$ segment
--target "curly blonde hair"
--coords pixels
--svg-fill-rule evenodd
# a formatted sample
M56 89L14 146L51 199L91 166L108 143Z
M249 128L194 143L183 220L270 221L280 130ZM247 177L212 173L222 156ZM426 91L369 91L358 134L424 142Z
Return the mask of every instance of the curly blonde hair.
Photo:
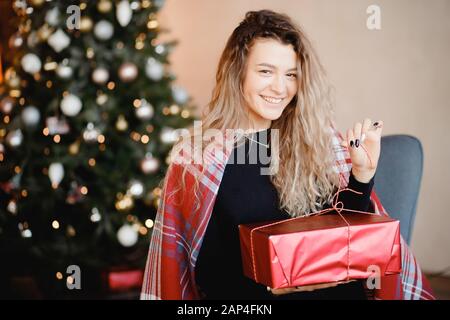
M202 118L202 131L209 129L217 129L223 132L227 129L240 128L243 119L248 119L248 110L245 106L243 85L249 52L257 39L273 39L292 46L297 55L297 70L299 81L297 93L277 120L272 121L271 128L279 130L279 149L271 152L277 152L278 157L273 157L271 165L277 167L277 172L269 177L278 192L280 208L285 210L293 217L307 215L322 208L324 204L329 203L334 192L339 184L339 176L333 169L335 158L332 145L332 127L334 115L331 100L331 88L326 80L325 72L310 42L300 27L296 26L288 16L267 10L248 12L243 20L230 36L220 59L216 75L216 81L211 100L205 109ZM189 168L185 167L182 182ZM195 189L198 189L198 174ZM181 189L186 185L183 181ZM195 200L199 200L197 192Z

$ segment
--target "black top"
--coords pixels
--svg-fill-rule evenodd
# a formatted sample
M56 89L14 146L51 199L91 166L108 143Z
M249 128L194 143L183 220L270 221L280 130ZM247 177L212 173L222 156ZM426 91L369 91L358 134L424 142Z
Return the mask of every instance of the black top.
M210 220L204 237L196 264L196 283L205 299L352 299L365 299L365 292L361 281L356 281L334 287L307 292L300 292L282 295L275 297L272 293L267 291L267 287L257 283L243 275L238 226L240 224L263 222L291 218L286 211L280 210L278 200L278 194L270 179L270 175L262 175L260 169L269 167L269 162L264 160L270 159L270 144L262 145L270 134L270 129L255 133L247 139L246 143L234 149L229 161L226 166ZM339 198L346 208L364 211L368 211L370 203L370 195L373 185L373 179L368 183L359 183L351 173L348 188L363 192L363 196L347 191L341 192ZM244 154L246 161L237 163L239 153L246 150L250 151ZM250 161L254 155L258 161ZM323 208L331 207L328 205Z

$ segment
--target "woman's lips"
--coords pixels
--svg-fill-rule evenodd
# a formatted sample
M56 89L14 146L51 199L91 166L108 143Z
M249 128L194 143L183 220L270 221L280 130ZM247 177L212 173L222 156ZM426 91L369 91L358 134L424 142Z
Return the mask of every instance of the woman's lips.
M285 98L276 98L268 96L260 95L263 100L271 104L280 104L283 100Z

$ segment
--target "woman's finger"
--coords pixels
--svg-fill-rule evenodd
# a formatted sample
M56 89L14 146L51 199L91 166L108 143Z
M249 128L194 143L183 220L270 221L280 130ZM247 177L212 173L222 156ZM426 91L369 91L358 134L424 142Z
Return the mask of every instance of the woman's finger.
M375 122L372 127L373 127L375 131L381 135L381 134L383 127L383 123L384 125L383 121L379 120L380 121Z
M367 131L366 136L366 138L370 135L372 139L379 140L381 137L382 130L383 126L383 122L381 121L375 121L370 127L369 131Z
M360 122L356 122L358 123L355 123L353 132L355 140L355 146L358 147L360 143L361 137L362 124Z
M361 133L361 142L365 142L364 141L366 137L366 134L372 125L372 120L368 118L365 118L363 121Z
M355 137L352 129L348 129L347 132L347 142L351 149L352 147L353 149L355 141Z

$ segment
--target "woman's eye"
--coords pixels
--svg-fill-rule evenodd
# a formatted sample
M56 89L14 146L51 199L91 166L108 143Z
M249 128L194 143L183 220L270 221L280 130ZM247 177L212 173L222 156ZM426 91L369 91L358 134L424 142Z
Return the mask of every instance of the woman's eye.
M291 78L297 78L297 74L295 73L291 73L287 75Z
M269 74L272 72L269 70L260 70L259 72L263 74Z

